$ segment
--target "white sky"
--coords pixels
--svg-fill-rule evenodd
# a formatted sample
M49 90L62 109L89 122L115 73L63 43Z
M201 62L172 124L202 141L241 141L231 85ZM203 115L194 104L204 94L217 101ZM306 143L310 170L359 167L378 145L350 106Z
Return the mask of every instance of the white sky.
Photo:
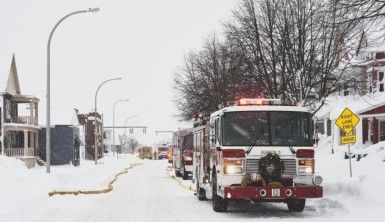
M122 125L127 117L133 115L139 116L133 123L150 126L147 134L139 141L150 143L169 138L170 135L155 136L154 130L174 130L180 127L189 127L189 124L179 122L172 116L178 112L173 101L175 93L172 87L172 74L182 62L184 53L191 49L199 48L204 38L214 31L221 32L221 22L231 17L231 10L236 6L236 0L148 0L144 1L114 0L103 1L79 0L0 0L0 91L4 91L9 70L12 53L15 53L22 93L40 97L39 124L45 125L46 93L46 44L49 33L55 23L67 13L92 7L100 7L101 11L97 13L75 15L62 23L54 34L51 51L51 118L53 123L70 124L73 116L73 107L78 108L82 112L90 112L94 103L94 94L98 84L109 78L121 76L124 80L107 83L100 91L98 98L98 110L104 114L105 125L112 125L112 106L115 100L129 98L131 102L118 104L116 121L117 125Z

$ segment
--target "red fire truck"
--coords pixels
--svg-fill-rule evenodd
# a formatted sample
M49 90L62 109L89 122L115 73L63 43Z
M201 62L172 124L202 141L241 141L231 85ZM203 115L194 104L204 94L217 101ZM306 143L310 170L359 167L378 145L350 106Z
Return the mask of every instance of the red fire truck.
M175 175L178 176L182 176L183 180L187 180L190 173L191 175L193 171L193 165L192 161L193 155L193 139L192 130L190 129L184 129L186 130L181 130L175 133L174 134L174 139L173 162L173 166L175 170Z
M234 106L227 107L212 113L207 123L194 128L193 132L194 144L194 167L193 178L196 184L197 195L199 200L212 199L213 211L222 212L227 210L229 201L236 200L244 200L274 202L286 202L289 210L299 212L303 211L306 198L319 198L323 196L322 177L315 174L315 164L313 142L314 127L311 114L306 108L289 103L285 103L275 99L242 99Z

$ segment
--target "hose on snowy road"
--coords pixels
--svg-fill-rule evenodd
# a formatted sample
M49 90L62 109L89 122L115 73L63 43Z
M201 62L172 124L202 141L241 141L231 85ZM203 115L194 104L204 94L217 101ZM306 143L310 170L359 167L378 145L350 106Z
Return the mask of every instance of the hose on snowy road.
M171 169L173 168L169 167L165 169L167 170L166 171L169 177L175 181L182 187L187 190L195 192L195 189L190 185L188 185L184 184L182 180L178 178L173 174Z
M87 190L69 191L52 191L48 193L49 196L58 195L70 195L87 194L85 195L94 194L100 194L107 193L113 190L113 185L120 175L128 173L128 170L140 165L143 165L140 163L134 163L129 166L130 167L125 168L120 172L114 175L113 179L107 184L107 188L103 189L93 190Z

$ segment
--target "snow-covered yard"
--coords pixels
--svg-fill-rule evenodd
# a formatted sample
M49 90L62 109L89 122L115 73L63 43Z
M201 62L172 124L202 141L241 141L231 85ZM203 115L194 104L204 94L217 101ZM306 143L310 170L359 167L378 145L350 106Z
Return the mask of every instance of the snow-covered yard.
M384 160L385 156L385 142L381 142L363 149L352 149L352 154L368 154L358 162L356 157L352 159L352 167L353 177L350 179L349 166L349 159L344 159L345 154L348 150L347 145L338 147L335 151L335 154L331 154L330 138L326 138L320 141L320 145L317 149L316 154L317 161L316 162L317 170L324 179L324 192L325 198L318 202L328 204L335 207L337 212L342 211L338 216L344 218L348 217L354 219L364 219L370 221L377 220L383 216L383 211L385 208L385 173L385 164Z

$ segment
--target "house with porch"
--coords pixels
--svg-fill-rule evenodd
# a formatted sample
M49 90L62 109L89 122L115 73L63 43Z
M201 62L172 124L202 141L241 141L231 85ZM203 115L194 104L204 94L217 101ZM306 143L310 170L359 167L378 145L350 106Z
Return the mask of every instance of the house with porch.
M341 138L344 134L335 123L340 114L346 106L348 108L353 112L361 119L353 132L356 136L356 142L354 146L359 149L372 145L385 140L385 93L378 93L374 94L369 94L362 96L357 95L343 96L330 96L327 100L326 104L314 115L318 133L331 137L331 149L336 148L342 145Z
M37 153L38 141L38 132L39 128L38 123L38 106L39 100L37 97L26 95L22 95L21 93L17 69L15 59L13 55L10 69L7 83L5 91L0 93L0 141L1 154L6 156L15 157L25 162L28 168L35 166Z
M385 40L382 36L379 40L377 46L368 46L368 41L365 35L363 35L362 43L354 56L353 66L356 73L347 73L358 77L356 85L354 82L346 88L342 94L329 96L326 100L325 104L315 115L316 126L319 133L331 137L331 147L337 147L341 145L341 138L344 134L334 123L344 108L347 107L360 117L360 121L357 125L354 131L357 141L354 146L358 148L363 148L368 146L385 140L385 80L384 76L385 70Z
M362 110L357 114L361 117L362 123L362 143L366 145L370 145L375 144L382 141L385 141L385 102L383 102L371 107Z

